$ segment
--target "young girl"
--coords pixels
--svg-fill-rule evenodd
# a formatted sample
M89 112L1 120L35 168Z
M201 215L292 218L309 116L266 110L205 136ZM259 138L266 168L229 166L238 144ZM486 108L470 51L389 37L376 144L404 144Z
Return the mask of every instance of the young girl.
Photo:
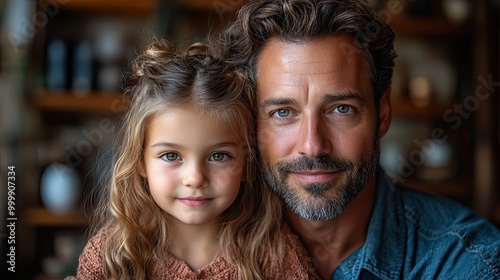
M214 56L207 45L195 44L182 55L166 40L160 40L151 44L136 60L133 66L135 85L129 91L131 103L124 120L122 130L123 138L118 148L117 157L112 174L111 185L105 205L99 211L104 214L104 221L99 224L99 230L89 241L79 259L77 279L312 279L317 277L299 240L282 222L281 202L261 181L256 162L254 132L255 126L251 111L252 106L244 75Z

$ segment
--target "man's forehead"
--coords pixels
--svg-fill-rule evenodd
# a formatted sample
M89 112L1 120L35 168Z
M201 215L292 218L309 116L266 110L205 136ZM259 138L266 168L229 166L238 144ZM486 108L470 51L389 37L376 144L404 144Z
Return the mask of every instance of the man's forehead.
M296 42L288 41L278 38L272 38L263 47L257 60L256 69L256 77L258 82L263 72L267 75L271 74L278 66L281 71L293 73L298 70L304 70L311 69L312 74L322 74L317 71L338 71L342 70L342 66L354 63L358 64L367 65L364 53L358 48L350 35L337 35L311 39L311 40ZM330 67L338 67L336 69Z
M323 52L334 51L341 54L346 59L351 59L352 57L356 57L363 54L363 49L357 45L352 35L346 34L338 34L336 35L331 35L301 40L292 41L282 38L274 37L268 40L261 49L258 58L258 62L262 57L263 52L275 52L284 49L296 49L300 48L304 49L308 47L321 46ZM291 54L289 59L292 59L297 55Z
M267 80L279 77L281 82L287 85L294 85L300 82L296 80L298 76L304 76L312 75L316 76L329 75L334 75L343 71L355 71L359 72L360 69L366 70L366 65L365 56L355 48L353 39L348 35L341 35L337 36L331 36L314 39L306 42L293 42L285 41L275 38L266 43L261 52L256 65L256 73L257 83L263 79Z

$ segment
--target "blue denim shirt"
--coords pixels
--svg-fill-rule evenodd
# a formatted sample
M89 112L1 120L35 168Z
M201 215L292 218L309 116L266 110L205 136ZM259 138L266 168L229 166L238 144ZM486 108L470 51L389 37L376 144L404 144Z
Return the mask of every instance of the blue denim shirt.
M334 272L331 279L500 279L500 230L468 209L453 201L393 184L381 170L378 174L377 191L375 202L365 244L357 250L341 263Z

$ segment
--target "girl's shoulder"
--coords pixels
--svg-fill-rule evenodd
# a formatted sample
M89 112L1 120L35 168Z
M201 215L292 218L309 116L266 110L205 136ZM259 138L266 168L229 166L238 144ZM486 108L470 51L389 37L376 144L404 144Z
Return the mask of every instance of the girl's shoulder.
M88 242L88 243L99 244L104 244L107 239L111 233L111 232L113 229L113 227L111 227L107 226L109 227L105 227L96 232L93 236L91 236Z
M110 235L113 228L111 227L106 227L101 229L88 239L87 243L82 253L92 253L97 255L101 254L107 240Z
M320 279L313 266L312 259L309 255L299 238L285 222L282 229L286 240L284 264L284 270L286 273L286 279Z
M95 280L105 279L104 269L103 264L103 255L104 247L112 228L107 227L100 230L94 235L90 237L81 254L80 253L78 268L76 277L67 277L66 280L83 279L97 279Z

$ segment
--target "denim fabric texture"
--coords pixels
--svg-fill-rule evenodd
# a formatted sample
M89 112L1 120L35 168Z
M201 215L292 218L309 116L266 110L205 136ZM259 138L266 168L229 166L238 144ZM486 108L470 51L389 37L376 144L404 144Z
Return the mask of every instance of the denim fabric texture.
M395 184L380 169L378 173L376 198L365 244L357 250L341 263L334 272L331 279L500 279L500 230L490 223L470 210L458 203L447 199Z

